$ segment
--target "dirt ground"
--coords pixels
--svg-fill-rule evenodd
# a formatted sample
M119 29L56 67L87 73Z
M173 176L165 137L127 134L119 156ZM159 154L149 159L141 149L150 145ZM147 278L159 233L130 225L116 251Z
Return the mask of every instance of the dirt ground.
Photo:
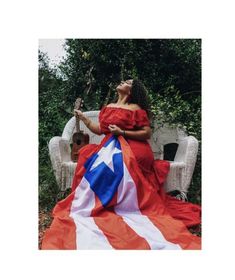
M51 211L42 210L42 208L39 212L39 234L38 245L39 249L41 249L41 245L42 239L46 229L50 226L51 222L52 222Z

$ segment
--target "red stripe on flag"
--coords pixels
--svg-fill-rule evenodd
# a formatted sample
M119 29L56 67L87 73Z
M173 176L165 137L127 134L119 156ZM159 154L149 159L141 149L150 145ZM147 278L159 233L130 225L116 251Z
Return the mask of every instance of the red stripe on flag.
M53 211L53 215L54 219L52 223L50 228L46 231L42 243L42 249L46 250L53 249L62 249L67 250L65 249L71 250L76 249L76 227L73 219L69 217L71 205L74 198L74 193L71 193L66 199L59 202L56 206Z

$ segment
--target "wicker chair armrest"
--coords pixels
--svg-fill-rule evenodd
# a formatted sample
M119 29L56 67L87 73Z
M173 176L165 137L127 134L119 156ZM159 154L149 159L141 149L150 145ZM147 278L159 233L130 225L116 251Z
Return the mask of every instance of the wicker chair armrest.
M191 181L196 162L197 158L198 148L198 141L195 137L191 136L187 136L179 142L179 144L177 152L174 161L177 162L184 162L186 167L185 168L185 176L183 177L182 188L183 191L187 192L189 186Z
M165 191L168 192L175 190L181 190L182 182L183 184L183 179L185 175L186 165L184 162L181 162L169 161L170 163L170 170L168 174L167 179L164 185Z
M59 145L61 138L60 136L56 136L52 138L51 138L48 145L49 153L50 158L51 160L53 171L55 175L57 183L60 187L61 183L61 166L62 162L60 150Z
M50 158L51 160L52 166L56 179L58 185L61 186L61 180L62 164L63 162L67 162L71 161L71 151L69 143L69 141L59 136L54 136L56 137L51 138L48 145Z

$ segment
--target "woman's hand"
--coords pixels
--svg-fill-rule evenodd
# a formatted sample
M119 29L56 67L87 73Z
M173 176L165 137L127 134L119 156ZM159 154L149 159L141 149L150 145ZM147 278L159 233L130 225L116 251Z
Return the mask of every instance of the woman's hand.
M77 119L78 118L83 121L83 122L89 130L98 135L101 135L102 133L102 131L101 131L99 123L92 122L91 119L90 119L83 114L80 110L74 109L74 115Z
M121 129L116 125L111 125L111 123L108 127L110 131L113 135L123 135L123 130Z
M82 112L80 110L74 109L74 116L77 117L83 121L86 119L86 118Z

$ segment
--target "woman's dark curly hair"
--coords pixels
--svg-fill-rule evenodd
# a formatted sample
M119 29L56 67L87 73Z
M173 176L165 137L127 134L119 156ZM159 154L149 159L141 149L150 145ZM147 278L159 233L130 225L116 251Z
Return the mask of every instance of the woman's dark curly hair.
M147 112L148 117L150 118L151 116L150 107L149 105L147 91L145 87L141 81L137 79L133 79L132 85L131 92L128 102L131 103L137 104L138 105Z

